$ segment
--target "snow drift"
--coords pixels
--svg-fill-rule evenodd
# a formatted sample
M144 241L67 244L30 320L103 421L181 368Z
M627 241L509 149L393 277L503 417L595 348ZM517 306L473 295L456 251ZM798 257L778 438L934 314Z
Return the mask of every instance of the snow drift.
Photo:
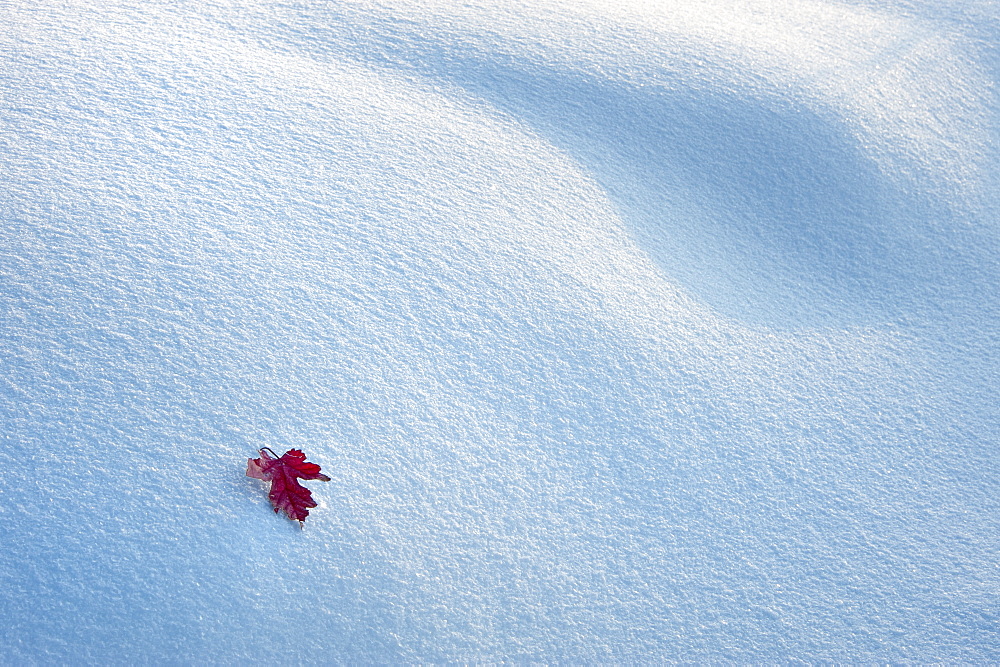
M998 102L1000 18L992 2L726 2L605 5L585 2L366 2L38 3L3 7L0 31L0 358L3 480L0 484L0 659L6 662L816 661L987 662L1000 659L998 440ZM302 448L331 476L304 531L273 516L261 488L243 476L247 458L262 448Z

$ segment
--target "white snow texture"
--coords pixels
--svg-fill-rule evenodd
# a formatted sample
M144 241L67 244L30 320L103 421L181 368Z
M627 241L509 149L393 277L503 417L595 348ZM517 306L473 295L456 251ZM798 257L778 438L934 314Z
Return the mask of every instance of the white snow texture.
M599 2L595 0L204 0L0 1L0 648L0 663L727 662L1000 662L1000 306L1000 6L993 0L702 0ZM333 480L307 482L319 502L303 528L271 511L264 484L244 476L248 456L301 447Z

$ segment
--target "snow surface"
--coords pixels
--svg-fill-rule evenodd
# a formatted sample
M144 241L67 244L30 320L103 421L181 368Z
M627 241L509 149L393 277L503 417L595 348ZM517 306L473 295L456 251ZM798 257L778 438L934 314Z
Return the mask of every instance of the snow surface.
M0 663L32 663L861 661L1000 662L1000 297L1000 8L994 0L502 1L54 1L0 2L0 615ZM271 512L263 485L244 476L246 461L260 447L303 449L334 481L309 483L320 503L303 529Z

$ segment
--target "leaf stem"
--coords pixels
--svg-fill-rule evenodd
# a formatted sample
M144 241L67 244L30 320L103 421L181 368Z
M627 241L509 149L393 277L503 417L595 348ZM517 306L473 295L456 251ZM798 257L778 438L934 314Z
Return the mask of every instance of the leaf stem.
M268 447L263 447L258 451L262 452L266 450L271 453L271 454L275 459L280 458L273 450Z

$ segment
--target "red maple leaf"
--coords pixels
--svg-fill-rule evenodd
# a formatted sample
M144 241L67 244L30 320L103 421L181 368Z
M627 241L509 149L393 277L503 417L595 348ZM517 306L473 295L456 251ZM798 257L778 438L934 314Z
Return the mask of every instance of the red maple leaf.
M308 509L317 506L309 489L300 485L298 479L330 481L329 477L320 473L321 467L314 463L306 462L304 453L297 449L291 449L279 458L273 451L266 447L259 450L262 458L248 459L247 476L271 482L269 497L276 514L282 509L290 519L299 521L301 527L309 513Z

